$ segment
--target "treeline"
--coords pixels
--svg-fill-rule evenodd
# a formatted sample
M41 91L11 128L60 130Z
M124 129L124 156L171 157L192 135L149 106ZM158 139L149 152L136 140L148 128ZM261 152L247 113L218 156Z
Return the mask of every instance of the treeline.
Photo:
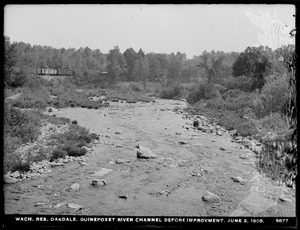
M226 53L212 51L210 52L204 51L201 55L195 56L191 59L187 59L186 55L180 52L168 54L160 53L146 53L141 49L137 52L132 48L127 49L122 53L117 45L106 54L101 52L99 49L93 50L87 47L78 49L72 48L66 49L64 48L58 49L48 46L32 45L21 42L17 42L11 43L9 37L5 37L5 83L7 86L16 87L24 85L29 76L29 69L38 67L43 68L65 69L72 70L73 75L72 82L79 85L90 84L103 86L104 83L113 84L117 82L134 81L143 83L145 89L147 82L160 82L163 86L167 86L177 83L193 83L204 79L213 84L228 84L233 78L243 76L247 79L241 79L246 82L245 87L250 87L249 90L253 90L257 88L261 88L265 81L265 76L272 75L281 75L286 74L285 64L281 59L286 60L286 56L291 55L292 50L294 50L294 46L283 47L274 51L267 47L248 47L243 53L233 52ZM108 73L107 75L100 75L104 71ZM250 78L250 86L248 81Z

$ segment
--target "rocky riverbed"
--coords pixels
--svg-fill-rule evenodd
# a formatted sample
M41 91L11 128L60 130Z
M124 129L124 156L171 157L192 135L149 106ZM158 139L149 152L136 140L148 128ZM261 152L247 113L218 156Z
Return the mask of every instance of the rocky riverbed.
M211 122L202 115L191 115L181 111L186 105L185 101L165 100L156 100L156 102L142 103L110 102L111 107L96 110L76 107L51 112L57 116L65 117L78 121L79 125L88 128L92 132L98 134L99 139L87 147L87 155L80 157L70 157L52 162L43 161L33 166L28 175L22 175L15 171L10 176L15 179L17 183L5 184L4 190L5 198L5 214L48 214L111 215L160 215L193 216L282 216L295 217L295 190L282 185L277 184L269 178L259 173L257 165L258 155L261 150L261 145L257 141L240 137L233 131L227 131L221 127ZM45 124L43 138L38 140L41 145L47 138L46 132L51 129ZM146 153L153 157L139 157ZM195 124L196 119L199 123Z

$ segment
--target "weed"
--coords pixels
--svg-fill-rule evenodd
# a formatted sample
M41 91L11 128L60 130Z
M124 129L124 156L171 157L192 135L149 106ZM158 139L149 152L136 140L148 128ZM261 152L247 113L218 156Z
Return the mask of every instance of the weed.
M53 150L51 154L50 159L51 162L57 159L61 158L65 158L67 154L68 153L64 150L60 149L56 148L58 149Z

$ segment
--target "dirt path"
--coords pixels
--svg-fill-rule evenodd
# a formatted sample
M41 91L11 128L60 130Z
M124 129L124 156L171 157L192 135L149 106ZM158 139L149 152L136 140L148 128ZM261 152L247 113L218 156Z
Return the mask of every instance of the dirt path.
M291 196L291 202L281 202L278 198L283 192L282 187L276 186L267 178L260 175L255 165L256 155L246 148L241 149L241 144L232 142L228 133L224 132L222 136L214 134L208 134L192 129L192 120L186 119L171 110L176 107L184 107L186 102L169 100L159 100L154 103L141 103L131 104L116 102L111 104L111 108L99 110L89 110L81 108L67 108L57 112L56 115L70 118L78 121L79 125L86 127L106 139L106 143L100 142L93 148L93 152L86 162L87 165L81 165L77 162L71 162L63 166L53 168L51 173L9 185L5 185L5 214L56 214L105 215L165 215L188 216L295 216L295 196L294 191L286 189ZM137 159L134 147L139 144L152 150L159 157L154 159ZM102 168L111 169L111 172L100 178L106 180L106 185L95 187L90 185L93 178L92 174ZM203 201L202 197L208 191L220 197L218 202L212 202ZM76 210L67 206L71 203L81 205L82 209ZM69 189L74 182L80 185L79 190ZM246 181L240 183L232 180L238 176ZM246 159L240 157L246 154ZM120 130L120 134L115 133Z

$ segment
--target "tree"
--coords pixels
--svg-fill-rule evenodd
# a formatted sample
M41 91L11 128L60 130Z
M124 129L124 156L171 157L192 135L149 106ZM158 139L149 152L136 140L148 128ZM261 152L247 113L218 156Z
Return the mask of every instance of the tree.
M213 55L215 54L214 51L210 55L208 52L204 51L201 56L201 61L197 66L199 69L204 70L207 76L209 84L210 83L216 82L219 77L219 68L221 67L223 59L224 59L224 55L214 58Z
M121 54L118 46L115 46L114 49L110 50L107 57L108 63L107 67L109 80L109 83L113 84L114 83L118 80L122 78L123 75L125 75L127 69L126 68L127 65L126 60L122 53Z
M133 48L127 48L123 54L126 60L127 64L127 69L126 78L128 81L132 81L134 78L134 74L135 62L138 58L138 54L135 52Z
M245 76L252 78L252 81L251 90L259 89L260 91L265 82L264 78L264 74L266 70L266 68L271 66L271 65L268 59L263 55L259 49L260 48L251 47L247 47L245 51L241 53L235 62L232 67L233 73L232 73L234 77Z
M6 86L15 87L19 87L24 85L26 81L27 76L25 75L27 74L25 70L26 70L22 64L22 50L20 50L17 43L10 44L10 39L9 37L5 37L5 52L4 73L4 82Z
M134 70L133 75L135 79L136 80L141 81L143 84L144 91L146 89L146 85L148 80L149 72L149 67L147 58L142 50L140 49L138 53L138 59L135 61L134 66Z

